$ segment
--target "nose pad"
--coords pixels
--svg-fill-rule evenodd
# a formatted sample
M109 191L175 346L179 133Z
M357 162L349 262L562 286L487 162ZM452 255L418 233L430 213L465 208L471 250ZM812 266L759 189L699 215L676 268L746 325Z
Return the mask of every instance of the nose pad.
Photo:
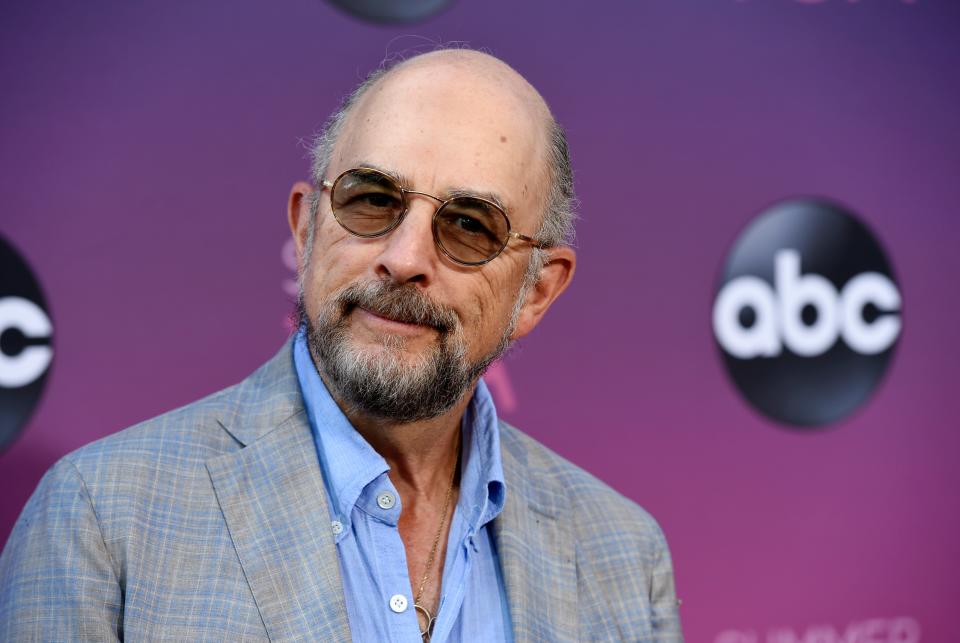
M437 252L433 236L432 221L435 210L430 203L412 202L408 204L408 210L399 225L384 238L384 247L378 258L377 272L379 276L389 277L399 283L420 283L425 284L431 280L436 266Z

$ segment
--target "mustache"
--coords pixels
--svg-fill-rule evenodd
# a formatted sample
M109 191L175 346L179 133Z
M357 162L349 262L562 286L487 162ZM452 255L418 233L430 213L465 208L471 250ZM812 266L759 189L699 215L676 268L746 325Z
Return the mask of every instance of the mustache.
M458 317L452 309L437 303L432 300L415 286L399 285L389 279L353 284L341 291L337 299L345 316L358 306L380 316L396 321L433 327L441 333L446 333L456 330L459 326Z

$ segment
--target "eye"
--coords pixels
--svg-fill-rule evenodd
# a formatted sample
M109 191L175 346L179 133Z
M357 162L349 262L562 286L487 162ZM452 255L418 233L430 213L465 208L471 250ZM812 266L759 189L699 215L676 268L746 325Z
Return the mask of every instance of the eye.
M458 214L453 221L453 225L464 232L472 234L489 234L489 231L485 225L480 221L470 216L463 214Z
M396 197L390 194L381 192L368 192L356 195L351 198L348 205L353 205L376 209L394 209L400 205Z
M402 201L392 194L376 191L368 191L351 195L336 205L342 216L365 217L392 217L397 215L402 208Z
M367 189L363 190L355 190L343 193L343 205L366 208L393 208L400 205L400 200L395 194L375 189Z
M438 242L442 248L458 261L470 264L486 261L504 246L509 230L507 218L486 201L470 198L457 198L449 202L438 211L435 221L435 230Z
M391 211L398 211L402 206L402 195L387 177L371 172L366 172L355 170L347 173L340 178L333 187L332 193L333 205L341 209L348 209L367 216L379 216Z

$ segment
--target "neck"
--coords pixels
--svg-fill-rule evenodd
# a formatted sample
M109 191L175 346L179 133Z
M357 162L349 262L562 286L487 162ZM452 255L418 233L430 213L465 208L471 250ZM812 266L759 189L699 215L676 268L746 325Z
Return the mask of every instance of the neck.
M467 406L472 398L476 385L476 381L452 408L438 417L407 423L396 423L387 418L375 417L352 408L350 404L345 402L320 368L320 374L329 392L357 432L385 459L390 468L389 476L399 491L403 488L432 497L445 493L459 457L461 422Z
M396 486L409 488L419 493L425 493L431 496L445 492L459 455L460 428L464 411L472 395L472 390L463 401L439 417L405 424L399 424L355 412L347 413L347 417L355 428L364 438L387 462L390 467L390 476Z

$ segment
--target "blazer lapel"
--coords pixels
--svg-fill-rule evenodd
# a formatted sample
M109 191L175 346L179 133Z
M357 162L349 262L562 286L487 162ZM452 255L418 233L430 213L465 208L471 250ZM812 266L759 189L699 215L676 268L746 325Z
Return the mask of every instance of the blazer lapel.
M221 423L245 448L209 460L206 465L239 558L270 640L298 640L351 641L337 553L324 486L312 436L300 396L289 345L243 384L236 391L239 402Z
M575 543L570 521L564 518L569 511L566 492L550 474L535 463L528 460L526 450L512 428L501 425L502 456L506 489L506 502L503 510L493 524L496 541L508 599L514 637L517 642L554 641L578 641L577 587Z

